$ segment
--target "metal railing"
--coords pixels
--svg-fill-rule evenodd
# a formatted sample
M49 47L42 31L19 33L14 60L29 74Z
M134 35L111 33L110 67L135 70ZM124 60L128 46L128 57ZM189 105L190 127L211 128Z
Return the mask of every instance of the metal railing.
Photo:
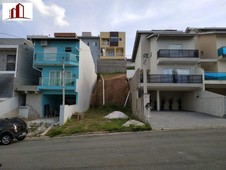
M62 86L62 78L53 78L45 77L41 77L39 80L39 85L42 86ZM75 86L76 84L76 78L65 78L65 86Z
M124 53L111 53L105 52L107 53L100 53L101 56L107 56L111 57L118 56L124 56Z
M199 54L198 50L189 50L173 49L160 49L157 53L157 57L160 58L199 58Z
M34 63L37 64L35 63L51 64L51 63L54 64L59 64L63 63L63 60L66 64L68 62L72 62L77 63L78 61L78 55L68 52L64 52L66 53L35 53L34 58Z
M202 77L202 75L181 75L165 74L148 74L147 77L147 83L201 83L203 82ZM143 83L143 76L141 73L140 78L140 82Z

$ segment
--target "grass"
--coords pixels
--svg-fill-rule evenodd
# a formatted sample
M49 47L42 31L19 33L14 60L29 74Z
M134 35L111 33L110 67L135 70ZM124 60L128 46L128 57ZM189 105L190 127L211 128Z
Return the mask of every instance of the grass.
M88 111L84 113L84 117L82 120L78 120L74 117L71 118L67 123L62 126L54 127L46 134L51 137L58 136L77 134L89 133L106 132L121 132L138 131L151 130L150 126L146 124L145 126L135 126L125 127L121 126L126 122L129 120L127 119L113 119L113 120L102 118L106 115L114 111L121 111L126 114L132 119L136 119L131 113L130 109L128 108L123 108L115 106L104 106L106 107L92 108L88 110Z

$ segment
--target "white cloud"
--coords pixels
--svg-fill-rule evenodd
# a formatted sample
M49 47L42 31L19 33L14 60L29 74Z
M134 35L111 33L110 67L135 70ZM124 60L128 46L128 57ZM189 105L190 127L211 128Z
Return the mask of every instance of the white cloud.
M40 14L44 17L49 17L49 20L53 19L54 22L56 26L64 27L69 26L69 22L65 20L65 9L55 4L50 4L48 5L43 2L43 0L28 0L33 3L34 8L37 9Z

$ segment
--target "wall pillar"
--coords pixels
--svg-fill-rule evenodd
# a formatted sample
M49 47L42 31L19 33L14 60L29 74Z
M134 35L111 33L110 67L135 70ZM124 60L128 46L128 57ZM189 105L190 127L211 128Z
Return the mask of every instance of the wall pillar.
M156 91L157 95L156 94L157 98L156 101L157 99L157 111L160 111L160 94L159 90Z

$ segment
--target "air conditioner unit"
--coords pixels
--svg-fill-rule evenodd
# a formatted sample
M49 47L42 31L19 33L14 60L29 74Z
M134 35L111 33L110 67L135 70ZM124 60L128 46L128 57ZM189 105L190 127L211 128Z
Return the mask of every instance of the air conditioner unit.
M48 44L47 40L42 40L41 42L41 46L47 46Z

